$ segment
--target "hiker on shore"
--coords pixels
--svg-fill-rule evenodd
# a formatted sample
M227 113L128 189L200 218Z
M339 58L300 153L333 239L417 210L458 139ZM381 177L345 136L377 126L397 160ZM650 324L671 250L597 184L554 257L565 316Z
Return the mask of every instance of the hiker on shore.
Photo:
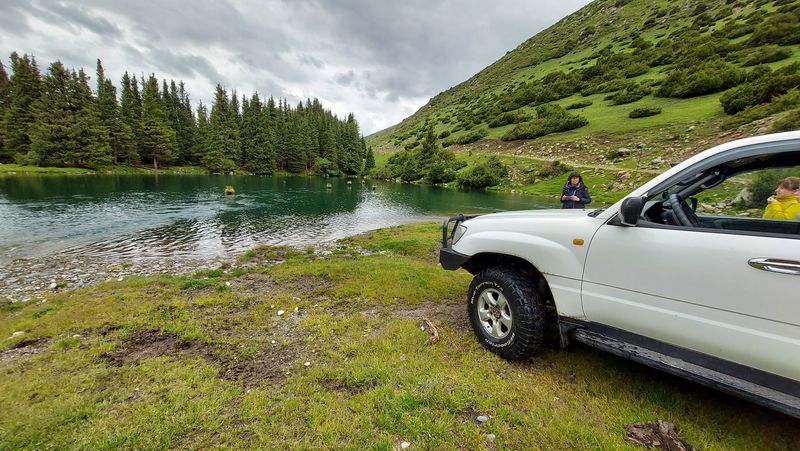
M571 173L563 188L561 199L563 209L584 209L586 205L592 201L588 189L583 182L581 176L577 173Z

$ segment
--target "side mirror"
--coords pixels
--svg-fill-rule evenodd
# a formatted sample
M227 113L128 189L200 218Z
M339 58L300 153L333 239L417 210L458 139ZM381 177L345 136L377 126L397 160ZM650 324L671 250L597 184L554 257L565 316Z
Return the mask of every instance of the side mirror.
M620 221L622 225L633 227L637 225L645 203L645 199L642 197L631 197L625 199L622 203L620 209Z

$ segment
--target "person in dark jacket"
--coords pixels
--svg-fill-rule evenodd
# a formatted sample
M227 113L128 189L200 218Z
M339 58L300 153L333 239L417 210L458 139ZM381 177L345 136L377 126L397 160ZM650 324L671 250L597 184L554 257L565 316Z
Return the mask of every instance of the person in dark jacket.
M588 188L584 184L581 176L577 173L571 173L563 188L561 199L562 203L562 208L567 209L584 209L586 205L590 203L591 199Z

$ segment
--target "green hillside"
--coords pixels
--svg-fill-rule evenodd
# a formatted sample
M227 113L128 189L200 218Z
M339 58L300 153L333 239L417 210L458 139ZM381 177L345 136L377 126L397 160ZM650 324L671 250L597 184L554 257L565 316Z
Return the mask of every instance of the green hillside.
M604 165L632 170L659 169L715 143L749 135L797 128L800 118L800 0L708 1L597 0L533 37L468 80L435 96L413 115L394 126L367 137L368 143L384 153L421 148L429 125L441 145L456 150L457 157L468 162L482 151L516 158L504 186L532 191L533 180L514 172L514 165L527 175L542 172L536 161L560 159L579 169L583 164L598 171Z

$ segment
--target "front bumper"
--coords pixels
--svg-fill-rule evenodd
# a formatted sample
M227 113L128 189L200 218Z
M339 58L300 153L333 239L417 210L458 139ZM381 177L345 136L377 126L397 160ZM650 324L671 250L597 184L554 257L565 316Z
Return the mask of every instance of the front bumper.
M439 260L442 267L448 270L457 270L471 257L455 251L451 248L452 244L453 234L460 223L480 215L475 214L471 215L465 215L461 214L444 220L443 224L442 245L440 252L440 256ZM452 231L449 230L452 223Z
M462 267L462 265L469 260L470 256L460 253L449 248L441 248L440 253L439 260L442 267L447 270L456 270Z

